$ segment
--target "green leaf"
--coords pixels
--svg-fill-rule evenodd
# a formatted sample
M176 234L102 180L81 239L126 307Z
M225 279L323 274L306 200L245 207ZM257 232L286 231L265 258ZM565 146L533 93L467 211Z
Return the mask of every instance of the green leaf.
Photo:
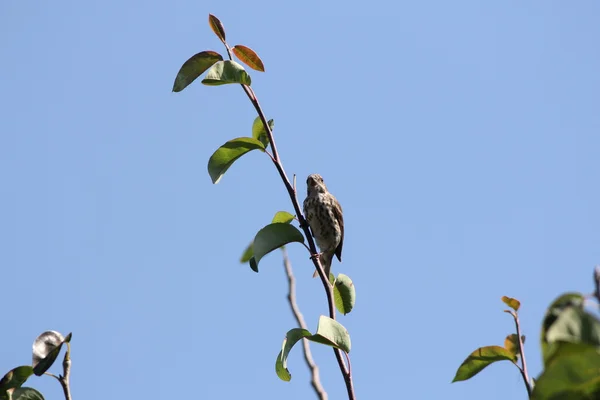
M310 337L312 333L307 330L298 328L294 328L287 332L286 336L283 342L282 349L277 357L275 368L277 374L279 378L285 381L291 381L291 375L287 367L287 359L290 351L296 343L304 337Z
M236 160L248 152L254 150L258 150L265 151L263 144L259 141L255 139L244 137L240 137L227 142L214 152L208 163L208 171L213 183L218 183L223 175Z
M253 255L253 243L251 242L247 247L244 252L240 260L241 263L244 263L249 262Z
M337 348L349 354L351 347L351 343L349 333L343 325L336 321L328 317L322 315L320 317L317 329L317 333L307 338L312 341Z
M338 348L347 353L349 353L351 345L349 335L347 331L341 324L334 320L325 316L321 316L318 325L317 332L314 336L308 330L297 328L292 329L288 331L282 345L282 349L278 354L275 367L278 377L285 381L291 381L291 375L287 367L287 359L290 351L295 344L303 338L319 343Z
M254 50L242 45L235 45L232 49L234 54L243 62L251 68L258 71L263 72L265 71L263 62Z
M290 223L294 220L295 216L285 211L280 211L275 214L275 215L272 221L272 223Z
M543 321L541 337L542 351L544 365L548 365L557 354L564 352L569 352L574 348L578 348L576 338L565 333L565 329L569 324L573 323L572 318L578 318L570 313L564 317L556 328L552 329L554 324L560 319L562 314L567 310L576 309L582 310L583 304L583 296L578 293L568 293L560 296L554 301L547 310ZM570 337L570 340L566 340L566 343L559 341L562 337ZM575 320L574 324L579 324ZM550 338L547 337L550 332Z
M223 25L219 19L215 16L211 14L209 14L209 25L212 30L216 35L223 43L224 44L226 44L226 39L225 30Z
M592 346L584 346L577 352L559 356L548 366L537 380L531 398L535 400L556 399L567 399L571 400L580 399L596 399L600 398L600 355L596 347Z
M223 60L222 56L218 53L213 51L203 51L193 56L184 63L177 74L173 87L173 92L179 92L184 89L209 68L217 62Z
M228 60L215 62L208 71L206 77L202 81L203 84L210 86L215 86L227 84L242 84L250 86L251 84L251 78L240 64L234 61Z
M49 369L56 359L66 339L59 332L53 331L46 331L37 337L33 345L33 371L35 375L40 376ZM70 333L68 337L70 340Z
M502 300L503 302L510 307L515 311L519 311L518 310L520 307L520 302L516 299L510 297L504 296L503 295Z
M254 272L258 273L258 265L254 256L250 258L249 263L250 267Z
M481 347L477 349L468 356L458 369L452 382L462 381L470 379L489 365L497 361L507 360L512 362L516 362L516 356L512 354L509 350L499 346L487 346L485 347Z
M14 390L12 396L12 400L44 400L43 396L40 392L35 389L28 387L22 387Z
M254 252L254 257L257 265L264 256L270 252L288 243L295 242L304 243L304 237L300 231L295 227L289 224L281 223L273 223L260 230L255 237L253 246Z
M33 373L33 366L21 366L13 369L6 373L0 381L0 399L8 399L9 397L7 391L13 389L21 387Z
M253 138L261 141L266 148L269 143L268 135L263 123L260 117L256 117L253 123L252 130L252 136ZM274 128L274 120L272 119L267 122L272 132Z
M505 338L504 347L506 349L512 354L516 357L518 357L520 353L519 346L518 336L515 334L510 334ZM525 341L525 337L523 334L521 338L523 344Z
M341 313L345 315L349 313L353 309L355 302L356 295L355 288L351 279L346 275L340 273L335 281L334 288L334 299L337 310Z

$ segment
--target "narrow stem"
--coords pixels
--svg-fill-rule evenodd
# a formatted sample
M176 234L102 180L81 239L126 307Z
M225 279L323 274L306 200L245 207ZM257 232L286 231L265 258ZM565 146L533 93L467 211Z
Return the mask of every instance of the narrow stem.
M295 278L293 274L291 263L286 250L284 246L282 249L283 257L283 261L288 281L289 292L287 297L293 314L300 328L308 330L307 326L302 314L299 309L296 300ZM320 400L327 400L328 396L320 381L319 369L312 357L312 354L310 348L310 343L307 339L303 339L304 355L305 360L311 371L312 378L311 380L311 384L317 395Z
M58 379L63 389L65 400L72 400L70 389L70 381L69 383L71 366L70 351L70 343L66 343L67 345L67 350L63 362L63 375L60 375Z
M516 312L511 311L511 315L513 316L515 323L520 355L522 367L520 369L523 379L525 383L529 398L531 397L532 389L528 373L527 368L526 360L523 345L524 345L521 337L521 333L519 320Z
M325 275L323 268L318 257L313 257L318 253L316 249L315 243L309 229L308 224L303 214L294 188L287 177L278 154L272 131L262 109L254 92L249 86L241 84L242 88L252 103L264 126L273 152L272 160L285 186L293 206L301 228L308 242L312 260L319 275L326 292L329 312L329 317L334 320L336 319L335 307L333 296L333 289L329 281L329 277ZM342 351L334 348L334 352L344 379L348 393L349 400L355 400L352 377L347 367L342 358ZM232 54L228 51L230 59Z

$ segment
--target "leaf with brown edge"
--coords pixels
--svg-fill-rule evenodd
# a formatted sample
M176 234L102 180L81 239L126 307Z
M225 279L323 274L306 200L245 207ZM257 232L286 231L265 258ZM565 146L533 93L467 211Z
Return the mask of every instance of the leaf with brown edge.
M462 381L470 379L489 365L495 362L505 360L516 362L516 356L503 347L497 346L485 346L477 349L468 356L458 369L452 382Z
M194 55L184 63L177 74L173 87L173 92L179 92L183 90L197 78L217 62L223 60L222 56L218 53L213 51L204 51Z
M226 39L225 30L223 25L219 19L215 16L211 14L209 14L209 24L212 30L223 43L226 44Z
M520 302L516 299L510 297L504 296L503 295L502 300L503 302L515 311L518 311L520 307Z
M251 49L245 46L241 45L235 45L232 49L234 54L244 63L251 68L260 72L265 72L264 65L262 61L258 55Z
M506 337L506 338L504 342L504 348L506 349L514 355L517 356L520 354L519 343L518 339L516 334L511 334ZM521 337L521 343L525 343L525 337L523 334Z

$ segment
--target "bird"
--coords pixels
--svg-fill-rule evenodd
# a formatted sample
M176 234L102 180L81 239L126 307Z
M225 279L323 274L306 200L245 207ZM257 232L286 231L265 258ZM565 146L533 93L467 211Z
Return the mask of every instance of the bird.
M328 191L323 179L320 174L310 174L307 179L307 196L303 203L304 214L314 238L321 252L319 255L325 274L328 280L331 267L331 263L335 254L341 263L342 250L344 237L344 222L342 209L337 199ZM312 277L318 276L316 270Z

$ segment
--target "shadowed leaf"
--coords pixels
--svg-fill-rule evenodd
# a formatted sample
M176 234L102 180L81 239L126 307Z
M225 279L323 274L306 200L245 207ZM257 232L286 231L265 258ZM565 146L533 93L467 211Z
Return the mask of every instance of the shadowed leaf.
M44 398L40 392L35 389L28 387L21 387L16 389L15 389L12 395L12 400L44 400Z
M254 256L250 258L249 263L250 267L253 271L257 273L259 272L258 267L258 265Z
M226 43L226 39L225 30L223 25L219 19L215 16L211 14L209 14L209 25L212 30L216 35L224 44Z
M307 330L298 328L294 328L287 332L286 336L283 342L282 349L277 357L275 369L277 374L279 378L285 381L291 381L291 375L287 367L287 359L290 351L296 343L304 337L308 337L312 334Z
M502 300L503 302L510 307L515 311L519 311L518 310L520 307L520 302L516 299L510 297L504 296L503 295Z
M10 390L21 387L33 373L33 366L21 366L13 369L6 373L0 381L0 399L9 399L7 391Z
M173 87L173 92L180 92L190 84L204 72L217 62L223 60L221 55L213 51L203 51L193 56L184 63L177 74Z
M340 273L335 281L334 288L334 299L337 310L341 313L345 315L352 311L354 306L356 297L355 288L351 279L346 275Z
M278 211L273 218L272 223L291 223L294 219L294 215L291 214L285 211Z
M567 399L571 400L580 399L596 399L600 398L600 354L595 346L583 346L577 351L556 357L551 364L547 366L536 382L531 399L535 400L558 399Z
M263 72L265 71L263 62L257 54L251 49L245 46L241 45L237 45L232 48L234 53L240 60L251 68L258 71Z
M244 137L240 137L227 142L214 152L210 158L208 164L208 171L213 183L218 183L223 175L236 160L248 152L254 150L260 150L264 152L264 147L262 143L256 139Z
M256 117L253 123L252 130L252 137L259 140L263 143L266 149L269 142L268 135L263 123L260 117ZM267 121L272 132L274 128L274 120L272 119Z
M304 243L304 237L300 231L295 227L289 224L283 223L274 223L266 226L257 233L253 242L254 258L257 265L264 256L270 252L288 243L295 242Z
M202 83L209 86L215 86L229 84L240 84L251 85L251 78L240 64L234 61L227 60L223 61L219 61L213 64L208 71L205 78Z
M470 379L489 365L497 361L507 360L512 362L516 362L516 356L512 354L509 350L499 346L485 346L477 349L468 356L458 369L452 382L462 381Z

